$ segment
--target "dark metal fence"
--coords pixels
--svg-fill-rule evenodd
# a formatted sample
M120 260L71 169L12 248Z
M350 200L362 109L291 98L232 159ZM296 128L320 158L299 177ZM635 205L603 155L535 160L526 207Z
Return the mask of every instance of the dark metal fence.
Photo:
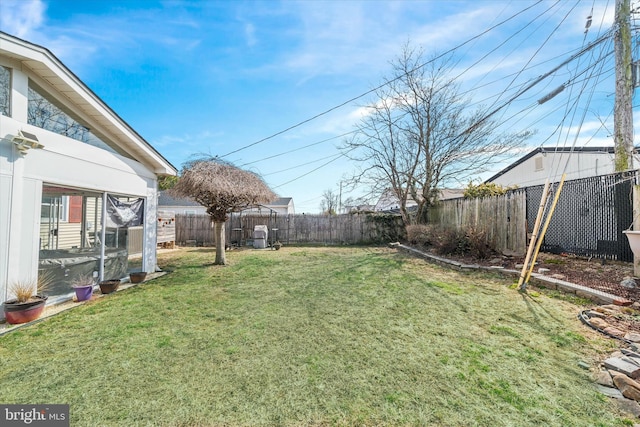
M633 191L634 177L638 171L627 172L568 181L565 182L557 205L545 234L541 250L545 252L558 253L566 253L583 256L624 261L633 261L633 255L623 231L629 228L633 220ZM531 234L542 196L544 186L526 187L527 209L527 231ZM550 188L556 190L557 183Z

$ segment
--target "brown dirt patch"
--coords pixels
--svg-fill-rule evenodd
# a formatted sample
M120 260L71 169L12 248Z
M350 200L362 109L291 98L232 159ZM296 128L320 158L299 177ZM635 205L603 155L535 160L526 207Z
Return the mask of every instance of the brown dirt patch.
M571 255L560 255L544 253L539 253L533 272L538 272L541 267L549 270L545 275L576 284L599 290L636 301L640 301L640 288L632 290L623 287L619 284L627 277L633 277L633 263L580 257ZM511 256L497 255L487 259L481 260L470 257L450 256L446 257L468 264L475 264L485 266L501 266L505 268L519 271L523 268L515 266L524 264L524 256ZM636 279L636 283L640 287L640 279Z

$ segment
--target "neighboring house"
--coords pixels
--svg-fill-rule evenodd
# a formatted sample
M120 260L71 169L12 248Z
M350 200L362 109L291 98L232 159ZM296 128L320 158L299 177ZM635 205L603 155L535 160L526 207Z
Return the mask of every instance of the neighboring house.
M177 198L169 196L166 192L160 191L158 199L158 210L163 211L168 211L177 214L206 215L206 208L189 198ZM242 215L251 214L259 214L257 213L267 214L275 212L280 215L291 215L295 214L293 199L289 197L287 198L279 198L272 202L258 207L248 208L242 211Z
M165 191L160 191L158 194L158 211L173 212L174 214L191 215L207 215L206 208L193 200L189 198L177 198L169 196Z
M400 204L399 200L391 190L388 190L380 196L380 197L374 208L374 211L379 212L392 212L400 210ZM445 200L455 198L462 197L464 190L456 189L441 189L439 200ZM407 201L406 208L410 210L419 204L410 198Z
M570 180L595 176L610 174L615 172L615 156L614 147L580 147L576 148L564 147L539 147L533 150L515 162L485 181L487 183L494 183L505 187L510 186L526 187L544 184L548 178L552 182L559 182L566 166L566 180ZM633 164L638 165L640 161L636 150Z
M53 283L48 295L66 299L72 290L69 284L79 274L92 274L108 280L127 276L129 247L137 237L142 256L142 269L148 273L156 270L156 227L157 177L177 175L177 169L159 153L94 93L48 49L0 32L0 300L9 298L9 284L19 281L28 281L46 273L52 276Z
M269 214L269 212L273 212L279 215L295 215L295 209L294 205L293 198L289 197L281 197L270 203L265 204L258 207L249 208L242 211L242 215L251 214Z
M375 205L365 204L360 204L358 205L345 205L342 207L342 211L339 213L346 213L350 214L361 213L367 213L374 212L375 210Z

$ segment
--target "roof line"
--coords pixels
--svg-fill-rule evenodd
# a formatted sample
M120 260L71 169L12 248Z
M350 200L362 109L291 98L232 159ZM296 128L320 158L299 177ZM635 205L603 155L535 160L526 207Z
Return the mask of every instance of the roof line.
M173 169L177 175L178 169L157 150L104 101L88 86L71 70L47 48L12 35L0 30L0 34L9 38L23 43L33 48L36 48L52 60L71 77L75 80L77 84L86 90L104 108L116 118L126 129L130 131L141 141Z
M543 147L539 146L497 173L484 181L486 183L491 182L537 154L542 153L556 153L579 152L598 152L615 153L615 146L583 147Z

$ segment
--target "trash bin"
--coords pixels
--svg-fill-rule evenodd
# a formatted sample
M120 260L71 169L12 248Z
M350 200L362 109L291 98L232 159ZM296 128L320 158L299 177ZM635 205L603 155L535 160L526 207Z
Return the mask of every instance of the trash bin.
M254 248L259 249L263 249L267 247L268 229L266 225L255 225L253 233L253 244Z

